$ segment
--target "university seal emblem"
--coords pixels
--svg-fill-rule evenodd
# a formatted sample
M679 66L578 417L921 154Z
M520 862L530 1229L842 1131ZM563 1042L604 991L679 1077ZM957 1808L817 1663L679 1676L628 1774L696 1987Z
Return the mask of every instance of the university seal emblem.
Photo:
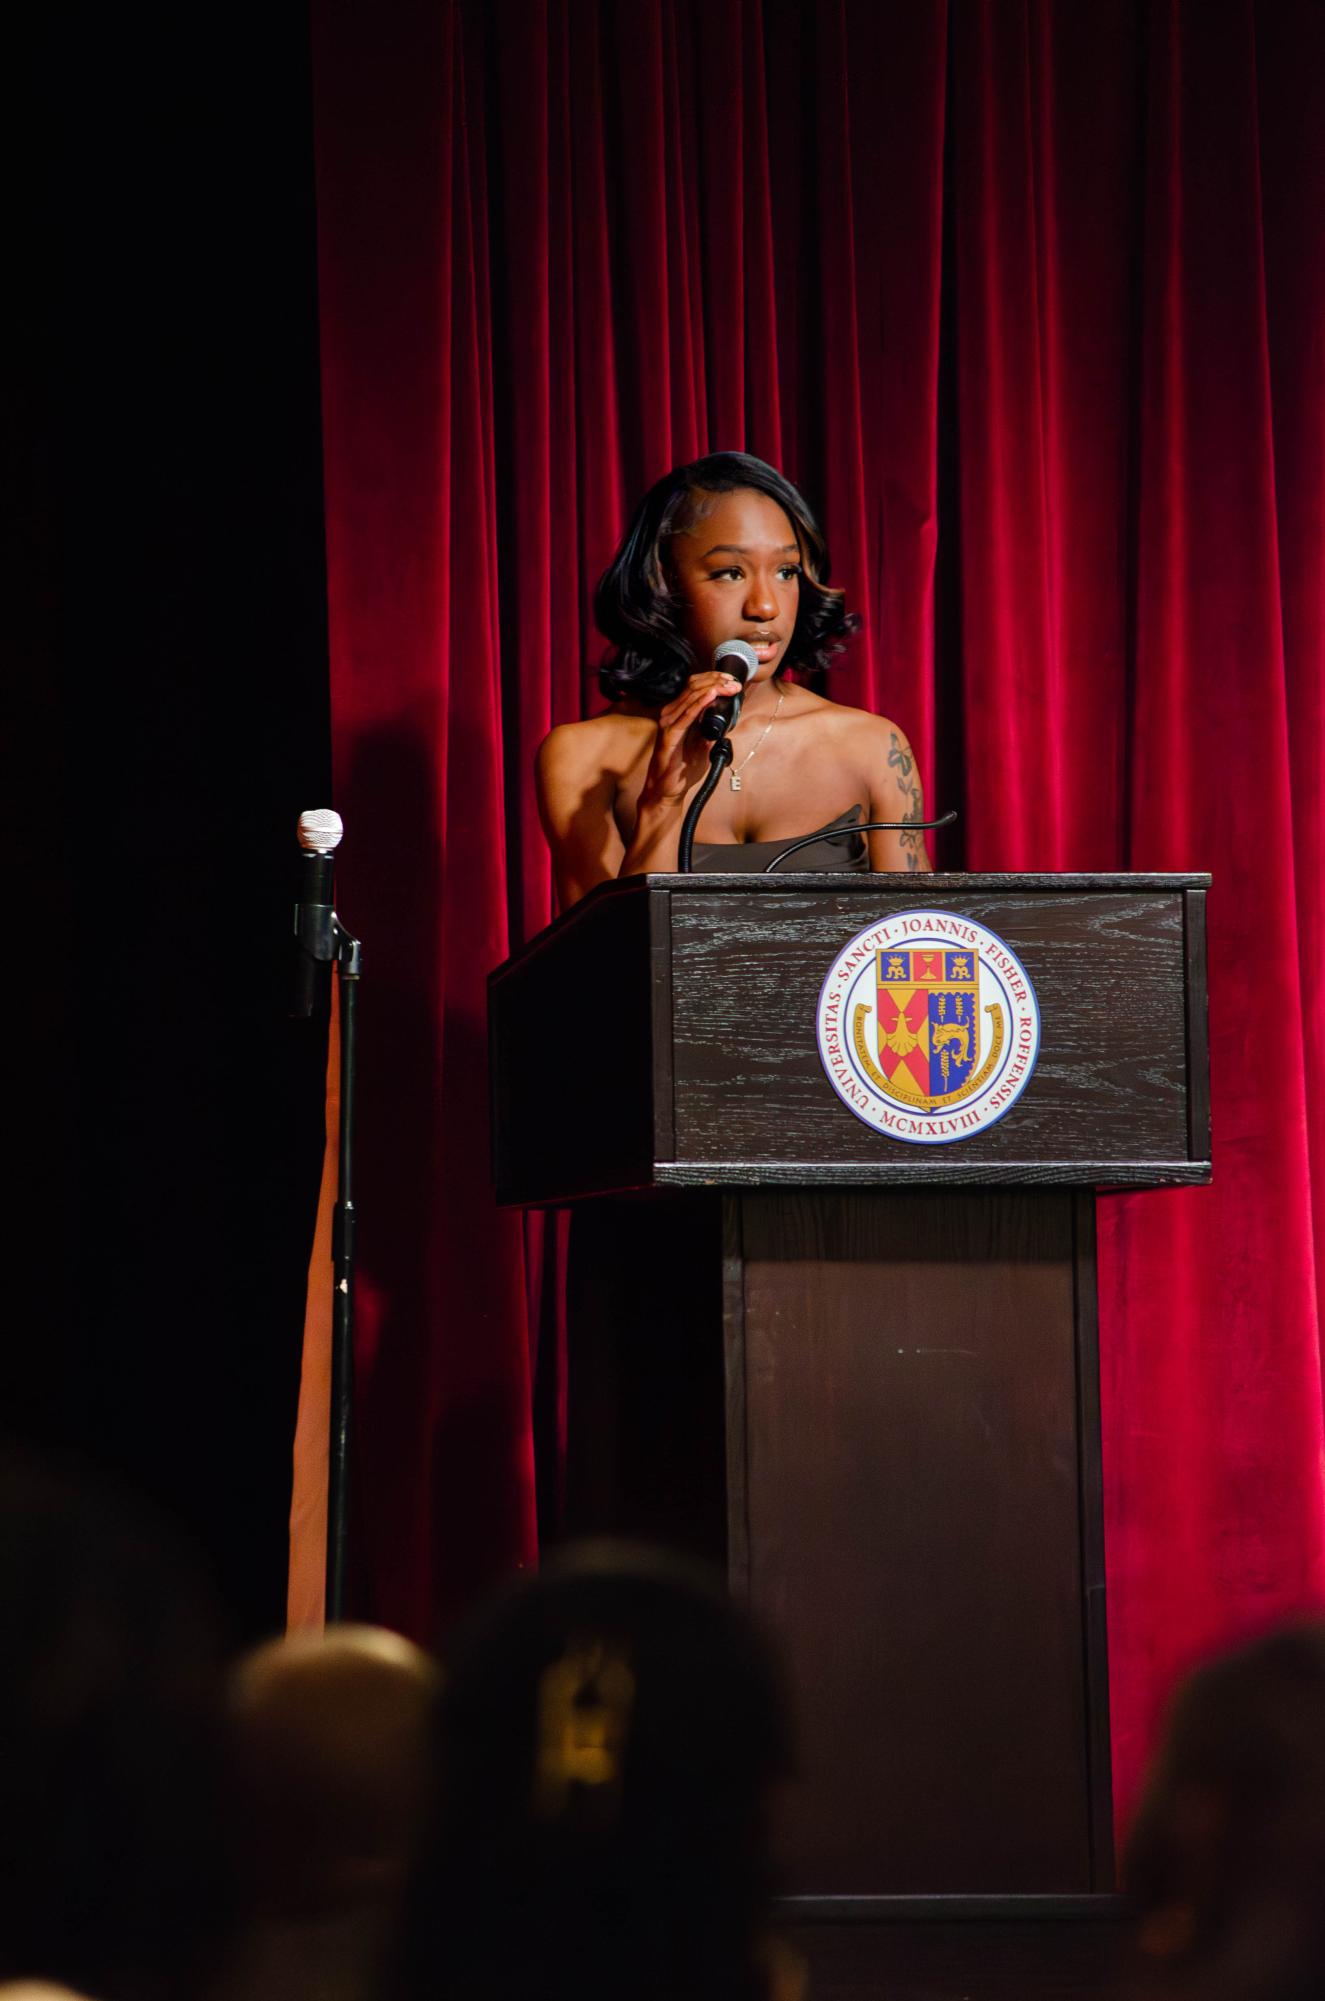
M948 911L905 911L861 932L834 961L819 996L817 1029L820 1054L830 1083L853 1113L889 1137L911 1144L946 1144L968 1138L992 1125L1011 1108L1029 1081L1038 1054L1040 1031L1038 1004L1027 973L1009 947L983 925Z

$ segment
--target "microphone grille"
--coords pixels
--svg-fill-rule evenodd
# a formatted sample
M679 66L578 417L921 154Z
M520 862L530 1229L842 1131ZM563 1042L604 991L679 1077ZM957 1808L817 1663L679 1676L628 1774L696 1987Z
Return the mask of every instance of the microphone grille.
M317 853L330 853L339 845L343 835L343 823L340 815L332 809L315 809L301 813L298 824L298 838L300 846L306 851Z
M753 648L747 642L733 639L721 643L716 649L713 657L715 668L726 662L726 670L747 683L757 674L758 660Z

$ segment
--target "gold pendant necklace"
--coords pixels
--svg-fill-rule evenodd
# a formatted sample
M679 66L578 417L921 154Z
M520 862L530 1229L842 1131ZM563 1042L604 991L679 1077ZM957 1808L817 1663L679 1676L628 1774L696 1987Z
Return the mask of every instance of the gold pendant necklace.
M729 773L730 788L734 792L739 792L742 788L741 774L766 739L778 717L785 698L785 690L779 692L777 703L773 715L754 745L742 761L741 765L730 768Z

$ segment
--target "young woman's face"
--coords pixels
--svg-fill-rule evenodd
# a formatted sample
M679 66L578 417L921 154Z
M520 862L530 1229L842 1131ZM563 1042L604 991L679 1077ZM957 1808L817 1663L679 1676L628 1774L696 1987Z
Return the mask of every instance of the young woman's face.
M759 663L757 679L768 680L785 657L797 619L801 559L794 529L785 511L765 493L744 489L715 496L693 528L672 538L670 553L674 583L682 605L681 630L694 651L697 672L710 668L715 647L727 639L740 639L753 646Z

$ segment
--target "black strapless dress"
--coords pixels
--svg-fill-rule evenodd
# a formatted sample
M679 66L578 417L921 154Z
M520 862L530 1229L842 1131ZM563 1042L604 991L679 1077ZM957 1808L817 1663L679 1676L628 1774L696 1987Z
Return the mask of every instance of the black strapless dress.
M783 867L787 872L868 872L871 866L866 838L855 830L864 815L859 804L816 831L821 837L789 858ZM778 840L757 842L693 843L693 871L697 872L739 872L758 873L796 837L792 835Z

